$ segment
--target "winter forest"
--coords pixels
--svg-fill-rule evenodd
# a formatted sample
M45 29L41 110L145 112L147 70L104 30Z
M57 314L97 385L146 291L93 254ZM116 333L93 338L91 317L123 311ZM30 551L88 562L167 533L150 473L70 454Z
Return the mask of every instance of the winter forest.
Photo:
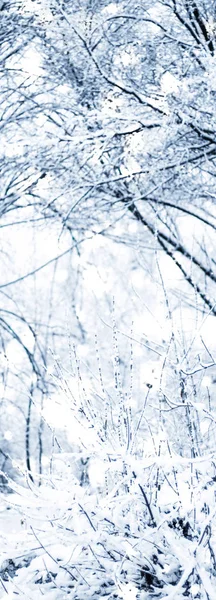
M0 600L143 600L216 600L216 139L216 8L214 0L0 0L0 446Z

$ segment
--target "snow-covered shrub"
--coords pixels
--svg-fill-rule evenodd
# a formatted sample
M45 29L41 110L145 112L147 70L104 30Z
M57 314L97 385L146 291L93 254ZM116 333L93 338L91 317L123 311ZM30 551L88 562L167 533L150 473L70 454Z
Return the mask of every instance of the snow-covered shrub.
M201 599L215 600L216 550L215 503L216 483L214 451L202 434L202 424L207 420L214 433L215 425L214 410L210 407L209 393L205 396L205 389L200 387L199 392L203 394L202 402L195 403L197 391L191 392L191 371L173 369L169 386L176 390L176 396L170 399L162 387L155 392L150 382L146 387L141 410L134 407L132 382L127 393L122 388L119 357L117 349L114 361L114 393L106 391L103 384L102 371L99 364L98 388L90 393L85 390L85 378L81 373L79 362L75 354L79 393L75 396L62 369L59 384L59 394L64 393L68 409L68 425L74 433L74 443L70 453L64 454L61 448L58 456L54 455L40 486L27 479L27 486L23 487L9 480L9 484L14 493L10 498L11 511L20 515L21 531L7 539L2 535L0 562L1 566L2 600L24 598L35 600L42 596L49 600L62 600L68 598L75 600L98 600L102 598L130 600L148 600L152 598L167 600ZM173 425L181 427L181 445L170 441L171 428L169 414L177 409L181 415ZM80 477L80 465L85 465L86 478ZM65 466L64 472L55 464L62 459ZM177 397L177 377L181 380ZM196 371L203 373L208 365ZM197 378L195 368L192 377Z

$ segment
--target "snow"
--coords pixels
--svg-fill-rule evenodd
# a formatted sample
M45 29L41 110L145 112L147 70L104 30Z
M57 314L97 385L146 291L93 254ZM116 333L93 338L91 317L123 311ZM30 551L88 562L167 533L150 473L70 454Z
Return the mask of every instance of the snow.
M9 430L7 431L5 431L4 434L4 439L10 441L12 440L13 436L12 432Z
M129 583L125 585L119 585L119 597L123 599L124 600L136 600L138 596L137 595L138 592L137 589L133 584Z
M165 95L169 94L176 93L179 91L180 84L181 85L179 80L171 73L170 72L166 72L162 75L161 80L161 89L162 91Z
M141 4L120 2L87 3L76 0L62 3L27 0L2 9L4 37L2 61L1 112L2 141L1 160L1 219L0 406L1 412L0 599L55 600L115 600L182 600L186 597L215 600L216 529L215 524L215 445L216 427L215 394L215 229L214 204L215 58L201 42L196 48L189 30L165 3L145 1ZM214 23L209 13L206 23L212 32Z
M106 6L102 9L102 13L106 15L113 16L119 12L119 6L118 4L113 2L109 2L107 6Z

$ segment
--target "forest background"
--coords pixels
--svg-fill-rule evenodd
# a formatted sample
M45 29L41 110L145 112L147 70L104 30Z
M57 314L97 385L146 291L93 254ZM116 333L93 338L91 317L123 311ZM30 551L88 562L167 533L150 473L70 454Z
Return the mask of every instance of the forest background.
M0 109L1 113L0 180L1 275L0 280L0 381L1 400L0 445L2 502L0 567L1 599L23 597L33 600L44 594L48 600L109 598L182 600L186 597L215 600L216 548L215 507L215 413L216 265L215 252L216 88L216 14L213 0L121 1L95 0L35 1L0 2Z

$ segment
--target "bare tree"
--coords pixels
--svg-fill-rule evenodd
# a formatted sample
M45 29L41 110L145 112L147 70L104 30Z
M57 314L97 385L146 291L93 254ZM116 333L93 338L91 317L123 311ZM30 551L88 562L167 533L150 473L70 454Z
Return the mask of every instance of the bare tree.
M6 310L5 293L9 296L10 310L2 315L2 336L11 335L21 344L37 378L43 380L41 365L46 368L48 348L54 341L53 327L62 341L67 332L63 320L58 325L53 317L58 295L57 286L53 283L59 263L69 265L72 256L80 253L83 242L97 234L119 243L135 245L134 234L128 231L128 225L135 220L145 251L141 259L146 262L154 252L163 253L171 259L183 276L185 300L193 304L199 298L198 307L215 315L215 292L216 274L214 254L214 240L216 225L214 210L215 150L215 15L211 2L159 1L153 5L146 0L141 6L135 2L129 3L89 2L41 3L3 2L0 13L2 27L1 58L1 206L2 253L5 258L0 290L4 299L2 311ZM60 248L42 259L38 252L35 264L13 266L13 253L4 243L9 233L15 252L18 246L14 232L18 228L24 232L33 231L30 245L45 231L62 242ZM42 307L40 285L34 310L19 300L31 288L30 297L36 299L33 289L38 277L49 279L44 306L43 319L36 316L36 304ZM34 351L28 351L14 325L14 302L19 303L17 318L23 317L35 336ZM73 335L83 337L83 331L73 303L78 332ZM124 234L120 239L117 226L120 220L124 225ZM39 456L43 446L39 439Z
M159 248L173 260L189 285L200 297L201 305L215 314L214 299L214 287L216 280L214 257L209 250L216 226L213 207L214 202L215 152L215 106L214 45L215 41L214 8L211 3L181 1L157 2L152 6L147 0L141 8L136 2L116 4L87 2L81 4L68 3L48 5L49 14L34 12L29 21L28 37L34 36L34 48L40 55L42 62L41 73L36 82L23 83L16 92L25 122L27 111L36 136L35 145L29 144L25 156L30 170L25 169L22 196L28 199L27 203L37 214L37 219L59 222L64 232L77 244L90 232L109 232L119 218L137 220L147 239L154 237ZM194 235L193 246L184 234L184 217L209 240L208 252L204 243ZM37 134L42 131L38 124L39 114L43 122L43 136ZM7 209L9 189L4 200ZM41 92L41 85L46 91L46 98ZM17 203L21 194L17 188Z

